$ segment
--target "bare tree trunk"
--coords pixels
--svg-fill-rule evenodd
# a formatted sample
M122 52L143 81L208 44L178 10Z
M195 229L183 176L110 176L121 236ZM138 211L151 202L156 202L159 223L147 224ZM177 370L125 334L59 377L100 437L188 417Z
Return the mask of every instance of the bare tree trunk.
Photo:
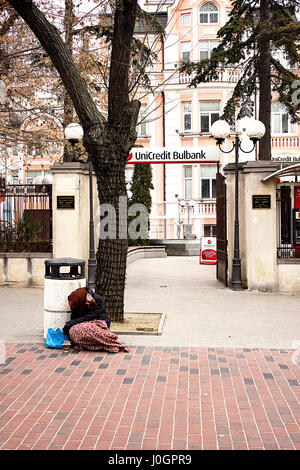
M272 100L271 83L271 49L270 51L269 29L267 24L270 18L270 0L265 0L260 2L260 22L262 30L258 46L259 50L259 120L264 123L266 130L264 137L259 141L259 160L271 160L271 104Z
M64 16L65 38L65 43L68 50L71 55L73 55L73 24L74 20L73 5L73 0L65 0L65 12ZM67 125L73 122L73 118L74 110L72 102L65 88L63 91L64 101L63 129L65 129ZM69 162L73 160L73 153L70 149L70 145L66 142L64 143L63 160L65 162Z
M34 33L51 59L54 66L58 72L71 99L84 131L83 143L90 157L97 180L99 199L100 204L111 204L115 209L117 217L116 238L112 239L99 240L97 259L96 291L104 298L108 314L112 320L122 321L124 310L124 296L127 250L127 238L120 237L118 224L119 204L119 196L126 196L125 169L128 153L136 139L135 129L140 105L138 101L130 102L128 94L128 78L130 59L130 51L134 28L137 8L137 0L123 0L117 1L114 23L114 32L112 44L112 52L108 101L109 105L108 122L100 113L89 92L86 84L75 65L71 55L55 27L49 23L39 9L29 0L9 0L10 5L17 11Z

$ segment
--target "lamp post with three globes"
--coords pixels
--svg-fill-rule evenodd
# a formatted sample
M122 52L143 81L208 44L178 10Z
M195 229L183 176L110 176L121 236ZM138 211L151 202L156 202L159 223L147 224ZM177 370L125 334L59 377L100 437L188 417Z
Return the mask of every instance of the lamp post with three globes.
M232 148L228 151L223 150L221 146L228 137L230 136L231 132L229 124L223 120L219 120L214 123L211 128L211 134L216 140L217 145L222 153L231 153L234 149L235 153L235 209L234 232L234 254L232 262L232 267L231 288L234 290L242 290L241 263L239 241L239 159L239 153L240 149L244 153L251 153L255 149L257 142L265 135L265 127L263 123L252 118L244 118L242 126L244 131L253 143L253 148L250 150L243 150L241 144L241 132L236 132L233 134L234 140L232 144Z

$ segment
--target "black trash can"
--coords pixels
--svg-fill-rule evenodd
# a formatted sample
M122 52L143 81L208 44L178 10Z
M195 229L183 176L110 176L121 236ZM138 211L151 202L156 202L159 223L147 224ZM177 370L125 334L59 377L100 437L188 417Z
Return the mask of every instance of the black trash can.
M85 268L85 261L81 259L69 258L57 258L45 260L45 279L59 279L64 280L83 279L85 276L84 272Z

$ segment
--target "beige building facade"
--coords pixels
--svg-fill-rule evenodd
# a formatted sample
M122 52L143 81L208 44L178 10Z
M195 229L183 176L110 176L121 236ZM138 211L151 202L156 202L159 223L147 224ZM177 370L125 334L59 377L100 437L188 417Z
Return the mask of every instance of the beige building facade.
M196 61L210 57L211 52L218 44L217 32L227 21L232 5L231 1L219 1L188 0L159 3L150 0L143 2L143 7L150 12L158 11L158 15L164 16L164 22L166 35L163 44L155 45L159 52L157 62L149 73L154 89L154 96L141 91L140 96L142 104L137 144L150 150L162 147L183 149L187 148L204 149L208 147L215 148L220 171L229 163L234 161L233 153L223 154L216 149L214 140L210 134L211 126L222 114L224 108L240 76L241 70L237 67L220 71L216 80L189 88L192 76L178 71L180 64L184 60ZM152 164L154 188L152 192L151 239L173 239L185 237L184 225L188 223L192 223L192 231L198 239L202 236L214 235L216 231L216 183L215 176L218 169L217 164L185 162L184 164ZM300 127L292 123L286 111L276 100L274 95L272 107L272 159L282 164L300 160L299 144L300 140ZM240 153L240 161L255 161L258 155L255 150L252 154ZM258 96L253 96L255 113L254 117L258 118ZM132 175L133 167L129 163L127 167L128 183ZM278 57L284 65L288 65L283 55L279 53ZM230 138L223 150L231 148ZM239 131L241 127L237 120L235 130ZM293 72L298 72L294 65ZM178 225L181 227L179 236Z

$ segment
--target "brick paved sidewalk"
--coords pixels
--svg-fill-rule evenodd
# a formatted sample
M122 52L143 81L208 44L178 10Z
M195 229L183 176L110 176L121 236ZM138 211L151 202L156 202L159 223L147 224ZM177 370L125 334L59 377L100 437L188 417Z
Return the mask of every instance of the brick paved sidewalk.
M91 450L96 449L115 450L146 449L179 450L216 449L300 449L300 367L292 361L293 351L268 349L234 349L171 347L133 347L130 353L113 354L83 351L66 354L58 350L50 350L39 344L6 344L6 363L0 366L0 449L49 449Z

